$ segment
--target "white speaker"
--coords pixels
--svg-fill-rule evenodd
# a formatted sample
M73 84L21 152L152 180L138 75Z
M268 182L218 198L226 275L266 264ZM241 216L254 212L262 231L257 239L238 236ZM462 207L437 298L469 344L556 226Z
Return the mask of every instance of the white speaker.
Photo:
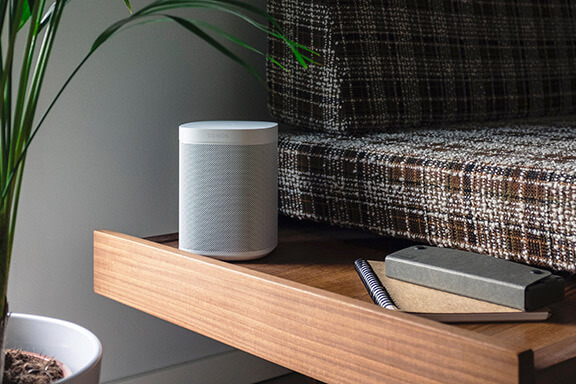
M202 121L184 124L179 127L179 248L186 251L225 260L248 260L263 257L272 251L277 245L277 148L278 126L272 122L240 121Z

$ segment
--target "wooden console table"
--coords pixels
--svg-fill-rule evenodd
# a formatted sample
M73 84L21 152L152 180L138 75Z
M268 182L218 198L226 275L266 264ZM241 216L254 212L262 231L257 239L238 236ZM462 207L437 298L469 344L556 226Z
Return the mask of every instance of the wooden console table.
M413 244L407 241L381 237L357 231L336 228L318 224L282 219L280 227L280 245L270 256L253 262L227 263L177 250L177 235L142 239L108 231L96 231L94 241L94 288L97 293L306 375L328 383L569 383L573 383L576 371L576 279L567 277L567 299L551 306L553 314L549 321L537 323L444 324L407 314L383 309L373 304L353 267L355 258L382 260L386 254Z

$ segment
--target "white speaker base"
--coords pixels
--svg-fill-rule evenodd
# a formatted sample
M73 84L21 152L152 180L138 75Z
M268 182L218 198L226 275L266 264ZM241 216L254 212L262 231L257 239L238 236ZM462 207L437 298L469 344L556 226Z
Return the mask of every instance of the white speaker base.
M242 261L253 260L261 258L266 256L272 252L276 248L276 244L275 246L262 250L247 252L217 252L188 249L180 248L181 250L203 256L211 257L217 259L225 261Z

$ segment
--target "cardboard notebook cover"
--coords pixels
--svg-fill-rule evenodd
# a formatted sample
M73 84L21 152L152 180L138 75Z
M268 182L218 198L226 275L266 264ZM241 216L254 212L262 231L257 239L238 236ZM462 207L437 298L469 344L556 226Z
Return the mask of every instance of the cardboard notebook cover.
M532 311L525 311L437 290L387 277L385 271L385 261L367 261L377 278L397 306L399 310L442 322L452 323L465 322L499 322L522 321L542 321L550 318L550 312L547 307Z

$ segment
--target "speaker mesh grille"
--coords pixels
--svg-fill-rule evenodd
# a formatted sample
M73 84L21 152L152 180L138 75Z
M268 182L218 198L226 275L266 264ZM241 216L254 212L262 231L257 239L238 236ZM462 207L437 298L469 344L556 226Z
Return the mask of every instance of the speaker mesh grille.
M258 251L274 247L277 240L277 143L260 145L230 145L180 144L180 248L189 250L230 253Z

